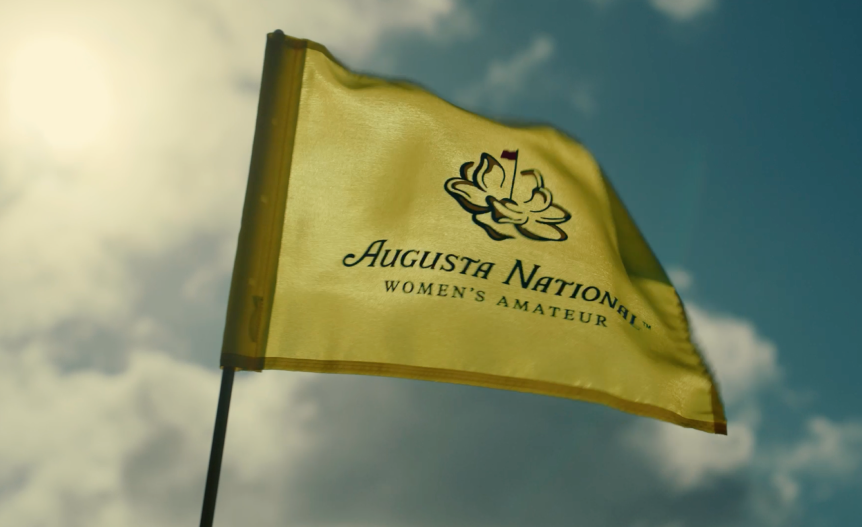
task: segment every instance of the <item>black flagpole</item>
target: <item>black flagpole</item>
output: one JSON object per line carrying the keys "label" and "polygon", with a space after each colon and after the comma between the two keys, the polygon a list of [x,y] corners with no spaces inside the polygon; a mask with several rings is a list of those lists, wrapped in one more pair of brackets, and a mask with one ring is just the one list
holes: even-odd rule
{"label": "black flagpole", "polygon": [[212,444],[204,496],[200,527],[212,527],[214,518],[219,479],[225,440],[235,368],[226,366],[223,370]]}

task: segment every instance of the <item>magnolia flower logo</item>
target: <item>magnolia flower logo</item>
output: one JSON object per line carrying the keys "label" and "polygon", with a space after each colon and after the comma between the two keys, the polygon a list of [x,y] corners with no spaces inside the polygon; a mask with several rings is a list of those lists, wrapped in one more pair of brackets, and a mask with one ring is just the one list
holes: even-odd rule
{"label": "magnolia flower logo", "polygon": [[517,233],[534,240],[545,241],[565,241],[568,236],[558,225],[567,222],[571,217],[570,213],[561,207],[552,203],[552,192],[544,186],[542,174],[536,169],[521,170],[519,178],[517,170],[518,151],[503,151],[500,158],[515,162],[510,179],[500,162],[488,153],[483,153],[478,165],[469,177],[468,173],[475,163],[471,161],[464,163],[460,169],[460,176],[445,181],[445,189],[464,209],[472,214],[473,222],[482,227],[493,240],[502,240],[516,237]]}

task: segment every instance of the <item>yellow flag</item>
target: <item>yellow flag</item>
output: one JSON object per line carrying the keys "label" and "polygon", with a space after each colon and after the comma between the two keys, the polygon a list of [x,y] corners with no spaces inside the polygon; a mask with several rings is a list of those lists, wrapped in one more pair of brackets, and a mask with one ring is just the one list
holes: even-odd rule
{"label": "yellow flag", "polygon": [[726,421],[715,383],[691,340],[684,308],[670,281],[590,153],[571,137],[549,127],[510,127],[462,110],[413,85],[359,75],[344,68],[321,45],[274,32],[268,38],[251,166],[231,289],[221,365],[250,370],[272,369],[377,375],[450,382],[581,399],[713,433],[726,433]]}

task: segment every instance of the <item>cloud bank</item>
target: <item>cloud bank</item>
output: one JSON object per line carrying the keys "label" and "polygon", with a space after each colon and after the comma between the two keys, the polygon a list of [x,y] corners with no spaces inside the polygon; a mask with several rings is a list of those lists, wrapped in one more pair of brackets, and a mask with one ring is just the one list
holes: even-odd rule
{"label": "cloud bank", "polygon": [[[823,496],[853,482],[862,456],[862,424],[811,417],[803,436],[777,444],[761,444],[756,415],[762,408],[757,396],[778,382],[773,347],[746,323],[702,311],[694,322],[705,350],[727,350],[724,334],[746,335],[748,345],[724,358],[719,351],[709,355],[721,383],[749,396],[728,404],[732,423],[728,437],[716,437],[574,401],[471,387],[392,379],[271,372],[240,375],[235,386],[217,519],[219,525],[346,525],[438,526],[447,525],[570,525],[573,517],[590,525],[793,525],[807,496]],[[218,385],[218,373],[148,348],[131,349],[126,365],[114,373],[85,368],[67,372],[53,363],[44,343],[34,342],[22,350],[3,349],[0,358],[0,415],[5,416],[0,441],[0,521],[5,525],[186,525],[197,520]],[[709,333],[720,326],[728,333]]]}

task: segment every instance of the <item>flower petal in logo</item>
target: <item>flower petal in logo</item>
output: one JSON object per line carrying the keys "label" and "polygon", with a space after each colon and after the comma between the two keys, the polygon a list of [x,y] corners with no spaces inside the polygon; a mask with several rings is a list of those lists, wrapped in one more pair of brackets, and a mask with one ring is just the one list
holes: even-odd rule
{"label": "flower petal in logo", "polygon": [[499,240],[514,238],[519,234],[527,238],[540,241],[565,241],[569,236],[558,226],[571,218],[570,212],[554,204],[551,191],[545,187],[542,175],[537,169],[522,170],[519,178],[517,170],[518,151],[503,151],[501,158],[514,161],[515,165],[509,178],[500,162],[488,153],[482,153],[479,163],[470,176],[470,170],[475,164],[472,160],[461,165],[459,176],[446,181],[444,188],[466,211],[472,214],[474,223],[483,228],[492,239]]}

